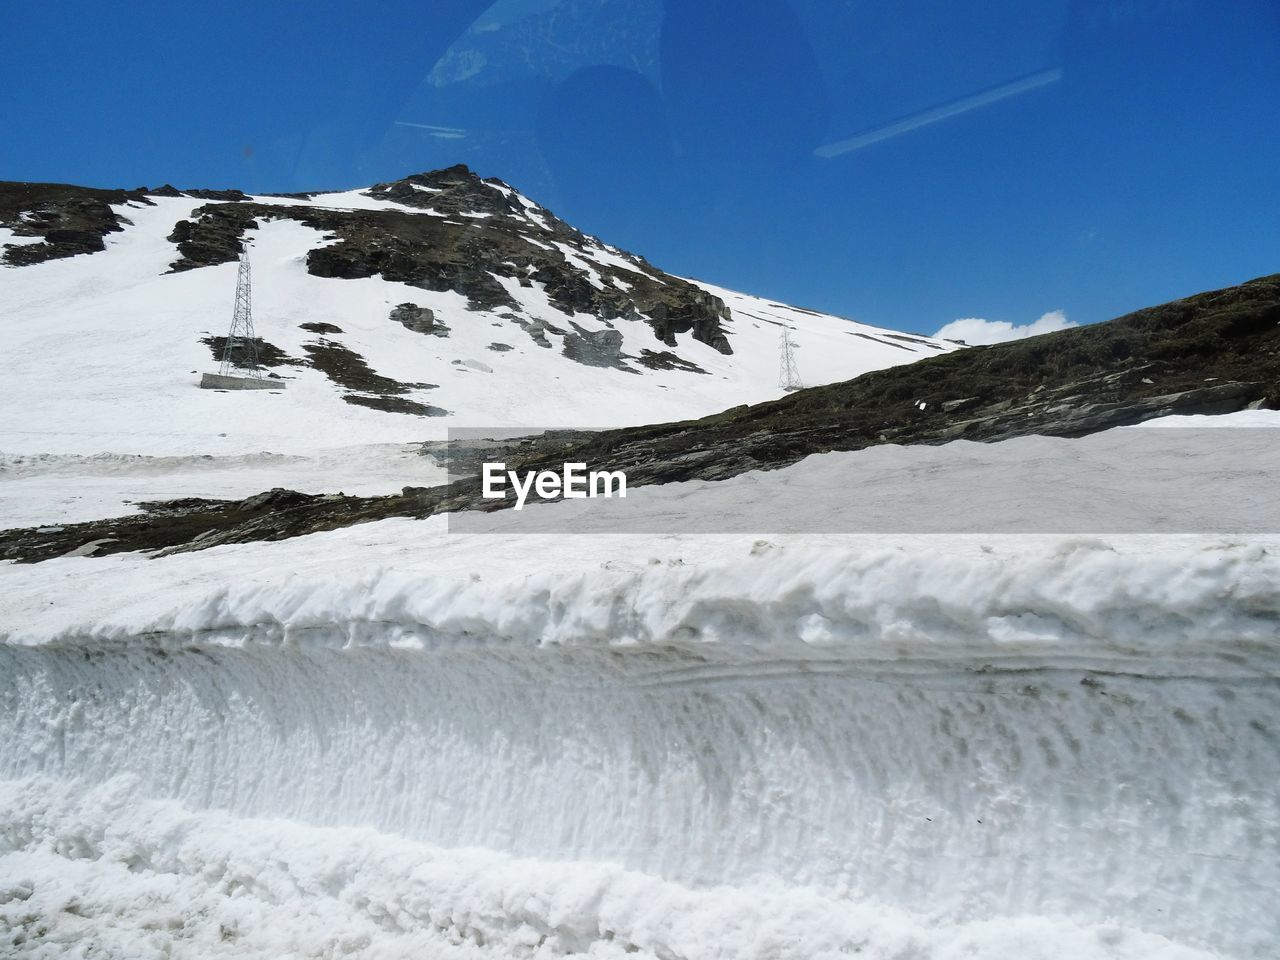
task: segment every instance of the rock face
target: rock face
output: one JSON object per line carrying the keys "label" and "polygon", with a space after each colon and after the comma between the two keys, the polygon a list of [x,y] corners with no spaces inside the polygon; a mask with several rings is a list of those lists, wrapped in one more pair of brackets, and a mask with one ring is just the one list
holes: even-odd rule
{"label": "rock face", "polygon": [[553,305],[570,317],[579,311],[605,320],[620,319],[647,323],[661,343],[674,348],[677,335],[687,333],[723,353],[733,353],[723,325],[730,313],[719,298],[681,279],[659,271],[642,258],[605,245],[566,224],[501,181],[480,178],[462,165],[371,187],[366,195],[396,204],[403,209],[343,210],[253,202],[208,204],[196,210],[192,219],[179,222],[170,236],[181,254],[171,269],[181,271],[234,260],[242,250],[245,233],[272,219],[291,219],[321,231],[337,242],[309,251],[306,269],[315,276],[350,279],[376,276],[433,291],[458,291],[475,310],[505,309],[518,316],[522,309],[512,290],[541,284]]}
{"label": "rock face", "polygon": [[178,222],[167,239],[176,244],[181,257],[171,265],[171,270],[177,272],[236,260],[244,248],[242,237],[245,229],[255,229],[259,226],[255,220],[221,215],[222,206],[203,207],[196,221],[184,220]]}
{"label": "rock face", "polygon": [[[736,408],[700,420],[594,433],[565,433],[489,444],[481,458],[506,461],[509,469],[557,469],[566,461],[582,461],[603,469],[625,469],[629,488],[643,484],[730,477],[750,470],[782,468],[815,453],[856,450],[882,443],[937,444],[956,439],[991,441],[1034,434],[1073,437],[1170,414],[1224,413],[1250,408],[1280,409],[1280,274],[1135,312],[1105,324],[1067,330],[1026,340],[945,354],[826,386],[802,390],[772,402]],[[450,487],[407,489],[398,496],[371,497],[315,496],[279,491],[238,502],[190,500],[154,505],[142,516],[0,533],[0,558],[32,563],[94,544],[94,555],[145,549],[181,551],[234,542],[279,539],[391,516],[420,517],[446,510],[499,508],[508,501],[482,501],[478,482],[463,480]],[[368,388],[365,372],[338,357],[348,368],[336,373]]]}
{"label": "rock face", "polygon": [[18,238],[39,238],[39,242],[5,244],[2,260],[9,265],[22,266],[104,250],[106,234],[121,231],[123,218],[109,206],[130,203],[151,204],[142,190],[106,190],[58,184],[0,182],[0,225],[12,230]]}
{"label": "rock face", "polygon": [[397,305],[390,313],[390,319],[401,324],[407,328],[416,332],[439,337],[446,337],[450,334],[449,327],[437,318],[431,309],[419,306],[411,302]]}
{"label": "rock face", "polygon": [[623,340],[622,334],[612,328],[594,332],[586,330],[573,323],[574,333],[566,334],[563,340],[563,355],[589,366],[629,368],[623,364],[621,351]]}

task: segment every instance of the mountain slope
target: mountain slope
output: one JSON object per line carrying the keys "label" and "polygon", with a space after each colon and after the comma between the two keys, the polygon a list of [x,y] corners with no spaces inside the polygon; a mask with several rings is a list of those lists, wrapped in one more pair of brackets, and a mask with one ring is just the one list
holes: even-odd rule
{"label": "mountain slope", "polygon": [[[101,191],[56,185],[0,184],[0,315],[8,319],[7,349],[14,362],[4,391],[26,414],[0,433],[0,450],[30,453],[239,454],[410,440],[442,435],[444,424],[600,427],[683,418],[776,396],[780,331],[790,329],[803,378],[818,384],[952,350],[955,344],[895,333],[683,280],[578,231],[505,184],[456,167],[344,193],[249,198],[235,191]],[[251,254],[256,328],[271,374],[288,383],[284,392],[242,395],[197,390],[198,373],[212,368],[228,327],[239,250]]]}
{"label": "mountain slope", "polygon": [[601,432],[584,437],[581,444],[546,455],[547,463],[575,459],[627,470],[629,481],[641,483],[693,479],[721,479],[755,469],[777,469],[816,453],[856,450],[879,444],[938,444],[956,440],[992,441],[1030,435],[1077,437],[1170,415],[1223,414],[1252,409],[1280,410],[1280,273],[1137,311],[1105,323],[935,357],[905,368],[872,372],[849,381],[816,387],[783,398],[695,421]]}
{"label": "mountain slope", "polygon": [[[1173,414],[1217,414],[1253,409],[1280,409],[1280,278],[1279,274],[1139,311],[1107,323],[995,346],[975,348],[795,393],[778,400],[732,409],[701,419],[555,437],[488,448],[484,459],[503,460],[511,470],[559,469],[567,461],[590,463],[592,469],[624,469],[629,487],[694,480],[716,480],[789,466],[813,454],[857,450],[881,444],[940,444],[959,439],[990,441],[1030,435],[1076,437]],[[192,500],[153,506],[146,515],[46,529],[11,530],[0,536],[0,557],[34,561],[57,557],[100,540],[99,554],[148,549],[190,550],[226,543],[282,539],[389,517],[419,517],[459,509],[500,510],[512,501],[483,499],[477,479],[463,479],[449,486],[409,486],[396,496],[341,497],[276,490],[235,501]]]}

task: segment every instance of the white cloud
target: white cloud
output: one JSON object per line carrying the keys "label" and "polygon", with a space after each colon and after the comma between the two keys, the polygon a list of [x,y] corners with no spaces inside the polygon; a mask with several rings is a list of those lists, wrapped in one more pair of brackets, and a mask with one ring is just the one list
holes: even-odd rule
{"label": "white cloud", "polygon": [[978,318],[961,318],[945,325],[934,335],[940,338],[962,340],[971,345],[985,345],[1015,340],[1075,327],[1077,323],[1068,320],[1062,310],[1056,310],[1045,313],[1031,324],[1015,325],[1006,321],[995,321]]}

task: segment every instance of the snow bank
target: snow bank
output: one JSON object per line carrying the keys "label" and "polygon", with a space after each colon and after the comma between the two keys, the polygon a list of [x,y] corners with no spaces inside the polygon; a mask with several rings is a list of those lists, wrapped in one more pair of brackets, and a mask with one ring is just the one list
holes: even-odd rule
{"label": "snow bank", "polygon": [[388,521],[317,536],[164,558],[71,559],[3,570],[0,702],[0,929],[47,943],[82,935],[109,955],[138,956],[138,944],[183,955],[338,955],[610,956],[632,949],[653,957],[1085,957],[1270,956],[1280,934],[1270,893],[1279,887],[1280,554],[1267,545],[1157,538],[1107,543],[1098,540],[803,538],[448,537],[436,521]]}
{"label": "snow bank", "polygon": [[391,520],[280,543],[231,546],[152,561],[140,556],[74,558],[3,569],[7,595],[0,602],[0,641],[10,644],[115,644],[138,640],[167,644],[301,643],[337,647],[357,643],[429,649],[452,646],[533,646],[678,647],[706,654],[754,652],[762,656],[958,659],[1001,657],[1190,658],[1228,671],[1237,657],[1274,656],[1280,615],[1280,554],[1274,542],[1175,538],[918,538],[856,537],[807,538],[566,536],[449,537],[436,520]]}
{"label": "snow bank", "polygon": [[125,956],[139,960],[157,958],[406,957],[717,957],[816,960],[847,956],[851,948],[869,960],[1014,956],[1028,960],[1139,958],[1207,960],[1210,954],[1111,924],[1084,928],[1064,919],[1027,917],[999,922],[950,923],[810,887],[788,888],[777,883],[699,890],[607,864],[521,860],[479,850],[444,850],[363,829],[310,829],[280,821],[236,819],[220,813],[197,814],[171,802],[137,801],[124,776],[79,795],[56,794],[57,785],[36,780],[0,785],[0,806],[11,812],[10,831],[22,833],[26,850],[0,855],[0,942],[28,957]]}

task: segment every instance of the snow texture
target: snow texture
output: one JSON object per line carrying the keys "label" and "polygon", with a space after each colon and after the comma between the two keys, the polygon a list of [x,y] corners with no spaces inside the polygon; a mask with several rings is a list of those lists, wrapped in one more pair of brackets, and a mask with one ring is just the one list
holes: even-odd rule
{"label": "snow texture", "polygon": [[165,558],[72,558],[5,570],[0,624],[0,931],[26,955],[189,956],[479,956],[818,957],[1271,957],[1279,932],[1272,896],[1279,883],[1280,544],[1188,538],[1017,538],[448,536],[438,521],[385,521],[279,543],[233,546]]}

